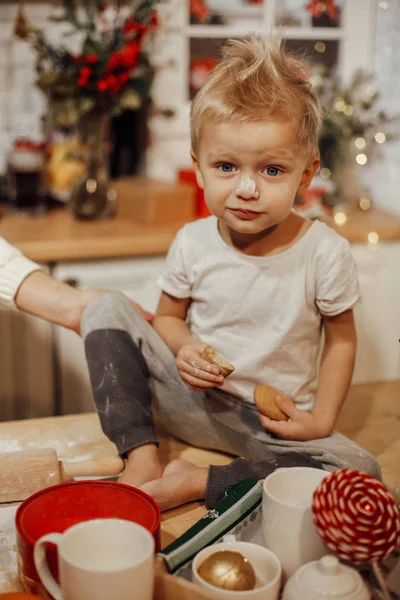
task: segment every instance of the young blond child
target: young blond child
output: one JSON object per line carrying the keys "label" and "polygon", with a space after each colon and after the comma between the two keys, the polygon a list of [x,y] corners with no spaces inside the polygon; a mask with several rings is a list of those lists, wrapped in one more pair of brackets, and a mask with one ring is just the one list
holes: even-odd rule
{"label": "young blond child", "polygon": [[[212,216],[186,225],[179,231],[169,251],[165,271],[159,281],[162,291],[154,322],[151,327],[119,293],[98,298],[85,310],[82,327],[95,401],[104,431],[129,460],[122,480],[150,492],[164,509],[195,498],[215,498],[215,489],[232,480],[226,470],[218,476],[218,467],[203,470],[179,459],[162,468],[158,458],[153,413],[173,435],[193,445],[224,451],[260,463],[266,472],[284,464],[314,464],[330,471],[344,467],[358,468],[380,478],[380,470],[374,458],[333,429],[350,385],[356,350],[356,336],[352,309],[360,297],[356,269],[348,242],[324,224],[306,220],[292,211],[295,197],[305,193],[319,165],[318,138],[321,122],[321,108],[309,84],[301,76],[301,65],[285,54],[278,41],[253,36],[229,42],[218,66],[193,101],[191,115],[192,158],[198,181]],[[281,423],[260,415],[253,402],[253,390],[257,383],[269,384],[295,400],[295,408],[281,397],[277,403],[290,420]],[[207,344],[236,368],[227,380],[200,355]],[[254,472],[255,464],[241,460],[233,462],[234,479]]]}

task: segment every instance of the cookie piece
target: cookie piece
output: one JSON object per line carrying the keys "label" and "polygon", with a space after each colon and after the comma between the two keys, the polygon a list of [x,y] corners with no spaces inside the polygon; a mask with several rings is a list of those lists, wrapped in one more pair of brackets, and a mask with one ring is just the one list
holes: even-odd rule
{"label": "cookie piece", "polygon": [[262,384],[258,384],[254,390],[254,400],[257,407],[261,414],[262,414],[273,420],[282,421],[288,421],[288,416],[282,412],[276,403],[275,399],[277,395],[287,399],[295,406],[295,403],[286,395],[280,392],[273,387]]}
{"label": "cookie piece", "polygon": [[217,366],[220,370],[221,374],[225,377],[229,376],[235,369],[234,366],[217,355],[211,346],[206,346],[202,352],[200,357]]}

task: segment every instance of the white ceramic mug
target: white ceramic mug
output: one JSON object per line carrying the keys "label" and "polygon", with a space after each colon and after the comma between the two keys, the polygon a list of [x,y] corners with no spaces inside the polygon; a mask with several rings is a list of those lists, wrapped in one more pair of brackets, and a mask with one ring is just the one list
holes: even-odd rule
{"label": "white ceramic mug", "polygon": [[[224,536],[224,541],[205,548],[196,555],[192,563],[192,578],[194,582],[200,585],[208,591],[210,598],[217,600],[278,600],[281,583],[281,576],[282,572],[280,563],[278,559],[272,552],[261,546],[252,543],[237,541],[233,535]],[[235,591],[219,588],[210,584],[199,575],[198,570],[205,559],[217,552],[223,550],[228,550],[241,553],[252,565],[256,575],[257,585],[253,590],[243,591]]]}
{"label": "white ceramic mug", "polygon": [[[96,519],[76,524],[62,533],[52,533],[42,536],[36,543],[34,549],[34,560],[36,569],[44,586],[56,600],[110,600],[114,598],[120,600],[151,600],[153,593],[153,582],[154,574],[153,567],[155,543],[153,537],[149,531],[140,525],[126,520],[111,518],[109,519]],[[46,546],[49,542],[57,545],[60,580],[60,587],[50,572],[46,557]]]}
{"label": "white ceramic mug", "polygon": [[287,579],[300,567],[304,564],[318,559],[331,552],[330,551],[317,532],[312,519],[312,501],[313,493],[320,483],[329,473],[323,470],[306,467],[293,467],[278,469],[265,478],[263,486],[262,513],[262,526],[265,545],[279,558],[282,566],[283,578]]}

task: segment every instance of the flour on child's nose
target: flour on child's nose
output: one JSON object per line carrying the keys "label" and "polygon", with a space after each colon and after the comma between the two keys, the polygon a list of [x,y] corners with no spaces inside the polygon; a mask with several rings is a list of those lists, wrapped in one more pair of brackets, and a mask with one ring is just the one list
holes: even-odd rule
{"label": "flour on child's nose", "polygon": [[256,182],[248,176],[243,176],[236,191],[236,194],[244,194],[242,193],[258,198],[259,194],[256,188]]}

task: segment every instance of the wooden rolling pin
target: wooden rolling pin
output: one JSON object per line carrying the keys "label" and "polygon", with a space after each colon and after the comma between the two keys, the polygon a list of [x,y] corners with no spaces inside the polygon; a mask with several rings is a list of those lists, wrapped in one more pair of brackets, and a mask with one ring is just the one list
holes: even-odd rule
{"label": "wooden rolling pin", "polygon": [[22,501],[33,493],[45,488],[71,479],[80,476],[116,476],[124,470],[124,461],[117,456],[99,458],[85,461],[73,462],[59,461],[55,450],[51,448],[28,451],[18,451],[0,454],[0,502]]}

